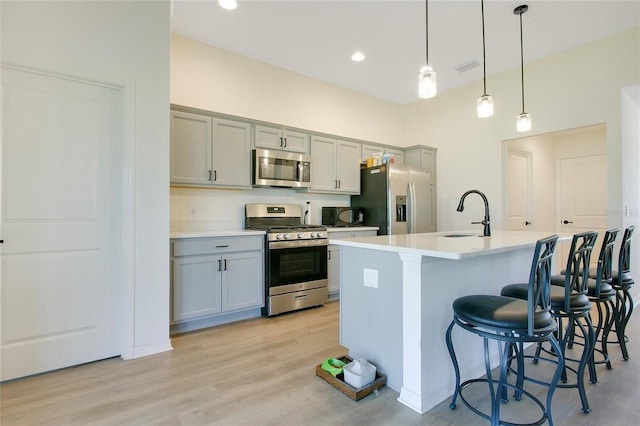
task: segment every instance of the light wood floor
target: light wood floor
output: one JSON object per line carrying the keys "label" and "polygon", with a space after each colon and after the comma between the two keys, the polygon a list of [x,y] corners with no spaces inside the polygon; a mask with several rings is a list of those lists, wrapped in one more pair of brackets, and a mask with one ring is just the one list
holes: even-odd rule
{"label": "light wood floor", "polygon": [[[326,425],[467,425],[488,424],[460,403],[455,410],[450,410],[446,401],[421,416],[396,401],[398,394],[388,387],[355,403],[315,375],[315,366],[325,359],[348,353],[338,342],[338,302],[331,302],[327,306],[273,318],[256,319],[177,336],[172,340],[175,350],[141,359],[126,361],[115,358],[4,383],[0,386],[1,418],[2,426],[39,424],[54,425],[148,425]],[[592,411],[589,415],[581,412],[576,389],[559,389],[554,396],[553,412],[556,425],[636,425],[640,423],[640,314],[635,314],[629,329],[631,360],[623,361],[617,348],[613,348],[613,370],[607,371],[603,365],[598,366],[599,384],[586,386]],[[506,405],[521,414],[528,410],[525,402],[513,401]],[[485,397],[483,387],[468,394],[470,399]]]}

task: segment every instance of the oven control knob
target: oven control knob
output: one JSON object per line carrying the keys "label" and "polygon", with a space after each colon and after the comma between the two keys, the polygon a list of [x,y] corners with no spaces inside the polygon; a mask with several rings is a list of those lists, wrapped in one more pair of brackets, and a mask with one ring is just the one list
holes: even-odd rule
{"label": "oven control knob", "polygon": [[284,234],[283,238],[285,239],[289,239],[289,234]]}
{"label": "oven control knob", "polygon": [[298,239],[302,239],[304,236],[304,234],[302,233],[298,233],[297,235]]}
{"label": "oven control knob", "polygon": [[276,239],[278,240],[282,239],[282,235],[280,234],[276,234]]}
{"label": "oven control knob", "polygon": [[317,233],[313,232],[310,234],[311,238],[316,238],[318,236]]}

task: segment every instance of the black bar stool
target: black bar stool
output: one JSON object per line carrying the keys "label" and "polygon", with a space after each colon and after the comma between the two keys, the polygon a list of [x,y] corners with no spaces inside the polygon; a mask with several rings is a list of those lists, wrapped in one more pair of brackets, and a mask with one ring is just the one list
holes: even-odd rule
{"label": "black bar stool", "polygon": [[[555,347],[548,350],[539,344],[533,357],[535,364],[540,359],[553,362],[551,358],[544,358],[540,356],[542,350],[553,357],[562,358],[564,362],[561,378],[561,383],[557,384],[557,388],[578,388],[583,410],[587,414],[590,410],[584,386],[584,372],[588,365],[592,356],[595,336],[589,313],[592,305],[587,295],[588,289],[588,273],[590,257],[597,236],[597,232],[585,232],[573,236],[570,251],[567,262],[566,275],[559,277],[564,282],[562,287],[556,285],[550,286],[550,300],[551,312],[558,322],[558,339],[561,349],[559,353]],[[579,329],[581,334],[584,338],[584,347],[580,359],[567,358],[566,353],[567,343],[572,342],[576,329]],[[511,284],[502,288],[501,295],[527,300],[528,284]],[[571,371],[576,374],[576,383],[567,383],[567,370]],[[527,376],[523,379],[544,385],[553,385]],[[578,362],[577,368],[566,365],[568,361]],[[521,365],[518,361],[518,377],[522,376]],[[566,330],[562,324],[566,320]]]}
{"label": "black bar stool", "polygon": [[[556,235],[537,241],[535,248],[533,258],[525,300],[494,295],[471,295],[456,299],[453,304],[454,317],[446,332],[446,341],[455,372],[456,386],[450,405],[451,410],[455,408],[457,397],[470,409],[496,426],[500,424],[500,403],[507,403],[507,388],[516,389],[516,399],[520,399],[523,394],[536,403],[542,411],[541,419],[529,425],[541,425],[546,419],[552,426],[551,407],[552,397],[563,369],[562,351],[554,335],[557,328],[557,323],[550,311],[550,290],[551,262],[558,238]],[[519,376],[515,384],[507,383],[507,374],[510,348],[517,343],[520,347],[527,342],[538,343],[548,341],[559,355],[556,370],[549,387],[545,405],[530,393],[523,389],[523,382]],[[460,384],[460,371],[452,341],[452,331],[455,324],[466,330],[484,338],[486,378],[468,380]],[[464,398],[463,391],[469,384],[483,382],[488,383],[491,400],[491,414],[487,414],[474,407]],[[500,355],[500,368],[498,381],[492,378],[488,343],[489,339],[497,341]],[[517,361],[523,365],[521,357]]]}
{"label": "black bar stool", "polygon": [[624,361],[629,359],[628,351],[626,346],[627,338],[625,334],[626,327],[633,312],[634,303],[630,291],[634,281],[630,273],[631,265],[631,260],[630,256],[631,250],[631,239],[636,226],[631,226],[625,229],[621,244],[618,261],[618,270],[612,272],[612,286],[616,292],[616,306],[615,325],[617,338],[617,342],[610,343],[619,343]]}
{"label": "black bar stool", "polygon": [[[612,274],[613,254],[615,242],[619,229],[613,229],[606,231],[603,239],[596,270],[588,275],[592,278],[588,286],[588,298],[597,305],[598,321],[594,334],[594,354],[589,365],[590,379],[591,383],[597,383],[597,373],[595,369],[595,364],[605,363],[608,369],[612,369],[608,352],[607,343],[608,337],[614,321],[618,315],[615,301],[617,292],[612,286]],[[595,360],[595,352],[602,354],[602,360]],[[599,342],[602,344],[600,350],[595,346]]]}
{"label": "black bar stool", "polygon": [[[595,272],[591,268],[589,272],[588,296],[590,301],[596,304],[598,319],[594,334],[594,351],[589,363],[590,382],[597,383],[597,373],[595,369],[595,364],[606,363],[607,368],[611,370],[611,365],[607,347],[607,340],[614,321],[617,315],[616,302],[616,291],[612,286],[612,270],[614,246],[619,229],[609,229],[604,235]],[[565,278],[561,276],[553,276],[550,284],[563,287],[565,283]],[[568,336],[569,341],[568,345],[569,349],[576,342],[572,340],[574,336]],[[595,357],[596,353],[602,354],[602,359],[596,361]],[[601,347],[597,348],[597,342],[601,342]],[[565,275],[564,269],[560,274]]]}

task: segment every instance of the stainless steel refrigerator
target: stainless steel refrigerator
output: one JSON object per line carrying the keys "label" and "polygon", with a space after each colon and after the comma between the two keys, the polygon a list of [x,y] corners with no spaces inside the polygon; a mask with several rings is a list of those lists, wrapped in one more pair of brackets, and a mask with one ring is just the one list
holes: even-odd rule
{"label": "stainless steel refrigerator", "polygon": [[430,171],[413,166],[390,164],[361,169],[361,195],[351,197],[351,206],[364,208],[364,226],[379,226],[378,235],[388,235],[414,233],[436,232],[436,228],[434,206],[431,205],[431,194],[434,189]]}

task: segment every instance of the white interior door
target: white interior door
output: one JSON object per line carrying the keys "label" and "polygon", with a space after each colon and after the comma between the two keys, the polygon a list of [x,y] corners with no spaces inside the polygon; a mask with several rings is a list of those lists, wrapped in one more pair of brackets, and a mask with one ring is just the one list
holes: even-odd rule
{"label": "white interior door", "polygon": [[521,150],[513,148],[508,148],[507,159],[507,208],[508,230],[523,230],[531,228],[532,220],[531,214],[532,208],[531,203],[532,197],[531,174],[531,154]]}
{"label": "white interior door", "polygon": [[[591,264],[596,266],[602,237],[608,228],[608,220],[607,157],[605,154],[571,158],[560,159],[560,181],[561,231],[573,234],[588,231],[595,231],[600,233],[591,258]],[[569,244],[563,244],[563,254],[561,258],[565,263],[568,255]]]}
{"label": "white interior door", "polygon": [[0,247],[1,288],[0,311],[2,323],[0,341],[1,381],[113,356],[120,354],[120,298],[122,234],[122,202],[119,195],[122,190],[122,90],[94,83],[58,76],[2,67],[2,120],[0,238],[5,241]]}

